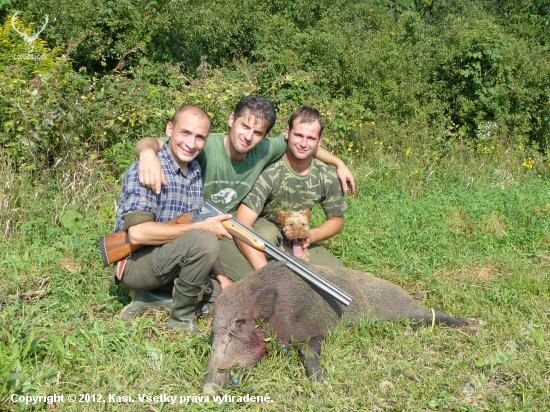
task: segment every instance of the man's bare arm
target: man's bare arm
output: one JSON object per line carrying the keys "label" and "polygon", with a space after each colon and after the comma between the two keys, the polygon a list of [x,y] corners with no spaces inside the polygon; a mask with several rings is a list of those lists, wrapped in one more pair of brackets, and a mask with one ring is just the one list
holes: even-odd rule
{"label": "man's bare arm", "polygon": [[151,189],[156,194],[160,193],[162,185],[167,186],[167,184],[164,172],[156,154],[162,147],[164,143],[161,139],[150,137],[141,139],[137,142],[134,151],[139,160],[138,169],[139,180],[141,184]]}
{"label": "man's bare arm", "polygon": [[308,247],[312,243],[318,243],[327,239],[335,235],[341,231],[344,225],[344,216],[331,216],[333,217],[328,217],[326,221],[316,228],[309,230],[309,235],[304,244],[304,247]]}
{"label": "man's bare arm", "polygon": [[349,169],[341,159],[329,152],[325,148],[319,147],[316,152],[315,157],[325,163],[335,166],[337,174],[342,184],[343,189],[351,195],[355,194],[355,186],[354,179],[353,175]]}
{"label": "man's bare arm", "polygon": [[214,276],[220,285],[220,286],[222,290],[233,283],[227,276],[224,271],[222,266],[218,258],[216,258],[215,262],[212,268],[212,272]]}
{"label": "man's bare arm", "polygon": [[[263,252],[257,250],[237,239],[236,240],[237,246],[241,252],[247,259],[253,268],[257,270],[261,268],[267,264],[267,260]],[[234,218],[244,225],[251,229],[258,217],[258,214],[251,209],[245,204],[241,203]]]}
{"label": "man's bare arm", "polygon": [[132,226],[128,230],[129,239],[131,244],[146,245],[157,245],[166,243],[192,230],[205,230],[214,233],[218,239],[225,237],[231,239],[233,238],[222,225],[220,222],[231,219],[231,215],[226,214],[224,215],[218,215],[204,220],[204,221],[186,224],[174,224],[174,225],[149,221]]}

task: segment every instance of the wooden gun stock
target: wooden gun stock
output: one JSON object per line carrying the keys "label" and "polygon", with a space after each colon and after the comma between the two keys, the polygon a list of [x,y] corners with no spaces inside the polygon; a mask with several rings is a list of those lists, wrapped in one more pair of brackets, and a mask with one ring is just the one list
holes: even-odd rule
{"label": "wooden gun stock", "polygon": [[[126,231],[122,231],[109,235],[103,236],[98,239],[104,267],[117,262],[144,246],[139,244],[133,245],[130,243],[128,234]],[[188,213],[179,216],[166,222],[166,224],[189,224],[192,220],[192,215]]]}
{"label": "wooden gun stock", "polygon": [[[130,244],[127,231],[123,231],[109,235],[103,236],[98,239],[104,267],[117,262],[144,246],[139,244],[135,245]],[[232,235],[254,248],[263,252],[265,248],[265,244],[259,239],[250,233],[244,230],[230,220],[222,221],[222,226]],[[167,224],[188,224],[194,221],[192,214],[183,214],[164,223]],[[199,215],[198,220],[202,220],[203,218],[212,217],[212,215]]]}

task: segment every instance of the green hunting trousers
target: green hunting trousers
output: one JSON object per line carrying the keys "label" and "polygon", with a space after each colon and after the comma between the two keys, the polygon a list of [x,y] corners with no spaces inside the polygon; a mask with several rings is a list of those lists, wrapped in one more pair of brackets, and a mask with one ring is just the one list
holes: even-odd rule
{"label": "green hunting trousers", "polygon": [[210,232],[198,230],[193,230],[167,243],[157,246],[146,246],[131,254],[126,265],[121,283],[132,290],[144,291],[158,289],[172,292],[175,278],[179,278],[184,282],[196,285],[205,285],[210,278],[211,270],[217,256],[219,247],[216,236]]}

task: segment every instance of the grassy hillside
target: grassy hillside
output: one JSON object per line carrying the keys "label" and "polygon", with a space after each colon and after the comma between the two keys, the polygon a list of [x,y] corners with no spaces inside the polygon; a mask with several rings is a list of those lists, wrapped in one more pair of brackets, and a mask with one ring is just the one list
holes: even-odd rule
{"label": "grassy hillside", "polygon": [[[513,150],[484,157],[457,147],[454,156],[435,159],[413,147],[405,152],[380,147],[376,140],[368,154],[346,158],[357,178],[358,194],[348,198],[349,208],[344,232],[329,242],[329,247],[349,265],[393,281],[421,299],[423,306],[441,308],[457,316],[478,317],[486,322],[475,336],[443,327],[429,328],[398,322],[379,324],[367,319],[348,329],[343,326],[330,334],[323,348],[323,363],[332,381],[328,387],[308,382],[297,354],[289,355],[273,344],[267,359],[228,388],[230,396],[269,395],[273,403],[223,403],[222,409],[297,410],[347,409],[396,410],[518,410],[547,408],[550,361],[547,346],[550,334],[548,320],[550,268],[550,184],[547,178],[525,167]],[[1,246],[0,355],[3,410],[31,410],[10,400],[12,394],[28,395],[85,393],[102,395],[108,403],[57,403],[57,410],[135,410],[152,405],[155,410],[178,410],[182,407],[149,402],[108,402],[108,393],[119,396],[143,394],[189,396],[198,395],[210,352],[210,336],[186,338],[166,328],[167,313],[153,314],[127,323],[116,319],[119,311],[128,300],[125,290],[114,285],[110,270],[102,267],[96,242],[99,236],[111,230],[119,185],[100,165],[83,164],[72,174],[51,168],[42,180],[31,180],[31,172],[14,174],[6,164],[2,174],[2,231],[12,233]],[[191,410],[220,409],[219,404],[195,401]],[[32,410],[49,410],[47,404],[38,404]]]}

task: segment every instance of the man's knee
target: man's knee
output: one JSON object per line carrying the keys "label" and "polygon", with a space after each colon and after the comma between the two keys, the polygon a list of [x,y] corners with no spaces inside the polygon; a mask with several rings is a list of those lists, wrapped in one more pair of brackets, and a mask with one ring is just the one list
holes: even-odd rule
{"label": "man's knee", "polygon": [[193,243],[194,248],[198,248],[201,253],[207,256],[211,259],[215,260],[218,254],[219,249],[219,245],[217,237],[213,233],[206,231],[202,231],[198,230]]}
{"label": "man's knee", "polygon": [[316,265],[323,266],[343,267],[344,266],[341,260],[335,256],[319,244],[311,244],[308,249],[309,257],[309,262]]}
{"label": "man's knee", "polygon": [[182,235],[172,241],[164,247],[169,254],[174,255],[179,254],[183,259],[196,258],[203,258],[214,262],[217,256],[219,248],[217,238],[213,233],[201,230],[193,230]]}
{"label": "man's knee", "polygon": [[281,230],[274,224],[264,218],[259,218],[255,223],[253,228],[260,236],[271,243],[275,245],[279,245],[282,241],[282,237]]}

